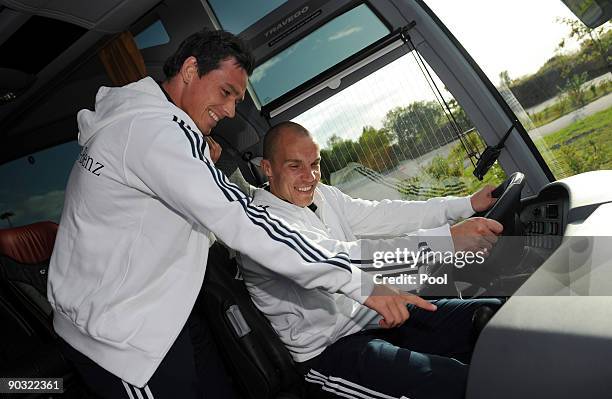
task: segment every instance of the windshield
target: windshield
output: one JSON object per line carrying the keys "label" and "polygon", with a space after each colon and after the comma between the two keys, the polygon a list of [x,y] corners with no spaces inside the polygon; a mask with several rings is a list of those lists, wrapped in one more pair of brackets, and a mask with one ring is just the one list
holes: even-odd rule
{"label": "windshield", "polygon": [[440,80],[425,62],[421,63],[414,51],[401,57],[358,82],[293,119],[309,129],[321,147],[321,167],[322,181],[338,188],[348,195],[371,200],[398,199],[420,200],[447,195],[469,195],[486,183],[497,185],[507,176],[497,163],[481,182],[473,176],[474,166],[467,154],[484,150],[484,143],[468,116],[447,90],[443,92],[444,99],[452,108],[456,127],[445,110],[442,100],[436,94],[423,70],[428,69],[438,87],[444,87]]}
{"label": "windshield", "polygon": [[561,178],[591,170],[610,169],[612,165],[612,75],[610,71],[612,36],[610,21],[595,29],[587,28],[560,0],[515,0],[500,9],[500,3],[481,0],[466,2],[450,2],[446,0],[425,0],[427,4],[457,38],[480,66],[520,120],[556,177]]}

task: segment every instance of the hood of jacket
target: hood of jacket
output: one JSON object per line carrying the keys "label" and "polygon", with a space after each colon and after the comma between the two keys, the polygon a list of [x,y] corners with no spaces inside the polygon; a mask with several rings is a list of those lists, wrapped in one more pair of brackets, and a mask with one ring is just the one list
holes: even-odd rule
{"label": "hood of jacket", "polygon": [[102,87],[98,90],[95,101],[95,111],[85,109],[78,112],[77,119],[79,129],[78,140],[80,146],[84,146],[89,140],[105,127],[114,122],[127,117],[132,117],[140,112],[145,108],[149,111],[154,111],[154,108],[159,108],[161,113],[165,109],[167,113],[167,100],[163,92],[157,82],[151,77],[146,77],[138,81],[122,87]]}

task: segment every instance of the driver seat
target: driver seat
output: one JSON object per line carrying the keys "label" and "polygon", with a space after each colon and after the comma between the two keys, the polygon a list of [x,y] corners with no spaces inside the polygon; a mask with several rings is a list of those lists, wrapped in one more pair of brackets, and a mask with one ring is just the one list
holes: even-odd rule
{"label": "driver seat", "polygon": [[298,372],[288,351],[265,317],[254,305],[239,272],[235,259],[230,257],[229,250],[217,241],[210,247],[204,284],[197,306],[202,306],[210,328],[229,373],[239,391],[245,398],[256,399],[298,399],[302,397],[303,376]]}

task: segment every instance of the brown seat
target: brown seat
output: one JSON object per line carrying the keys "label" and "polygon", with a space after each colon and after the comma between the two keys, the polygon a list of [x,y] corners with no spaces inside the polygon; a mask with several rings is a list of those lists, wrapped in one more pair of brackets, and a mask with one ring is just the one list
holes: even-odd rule
{"label": "brown seat", "polygon": [[89,398],[90,396],[60,351],[57,342],[58,338],[53,329],[52,322],[52,309],[46,297],[46,290],[48,266],[52,253],[58,228],[57,223],[46,221],[24,226],[0,230],[0,331],[4,339],[0,343],[0,375],[7,377],[54,377],[63,379],[64,391],[63,398]]}
{"label": "brown seat", "polygon": [[48,265],[52,253],[58,226],[55,222],[45,221],[23,226],[0,230],[0,278],[9,284],[38,318],[49,321],[51,313],[51,308],[46,298],[46,292]]}
{"label": "brown seat", "polygon": [[50,258],[53,248],[58,227],[58,224],[50,221],[45,221],[23,226],[0,230],[0,254],[11,258],[18,262],[26,264],[36,264],[46,261]]}
{"label": "brown seat", "polygon": [[38,222],[30,225],[0,230],[0,301],[3,330],[8,350],[2,351],[3,359],[2,373],[10,375],[16,373],[33,376],[44,374],[62,376],[66,373],[68,368],[55,343],[56,338],[51,321],[52,309],[46,298],[46,287],[48,266],[56,236],[58,225],[52,222]]}

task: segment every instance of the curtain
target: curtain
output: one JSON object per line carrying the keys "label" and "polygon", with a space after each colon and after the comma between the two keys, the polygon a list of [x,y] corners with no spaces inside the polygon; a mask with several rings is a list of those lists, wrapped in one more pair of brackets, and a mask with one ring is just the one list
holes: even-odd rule
{"label": "curtain", "polygon": [[127,31],[122,33],[109,43],[104,46],[99,52],[99,57],[104,66],[109,77],[114,85],[121,86],[134,82],[146,76],[146,69],[144,60],[137,46],[131,33]]}

